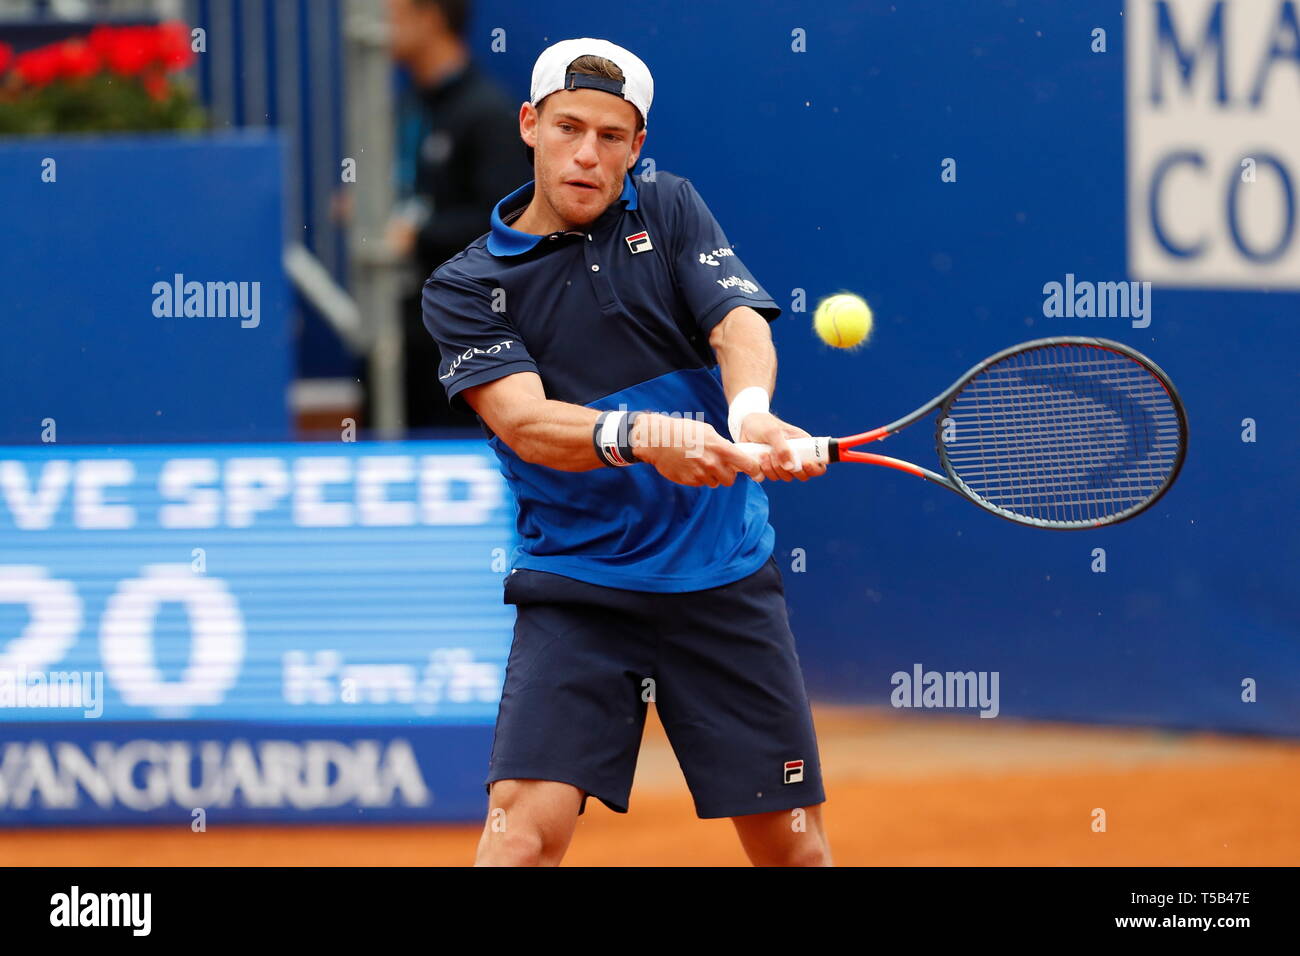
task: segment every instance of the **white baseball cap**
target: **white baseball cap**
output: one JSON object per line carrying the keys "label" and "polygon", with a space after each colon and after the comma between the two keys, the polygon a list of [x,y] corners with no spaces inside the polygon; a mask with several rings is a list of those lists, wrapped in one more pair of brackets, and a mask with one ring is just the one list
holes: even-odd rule
{"label": "white baseball cap", "polygon": [[[643,122],[648,122],[648,114],[653,97],[653,79],[644,62],[627,50],[606,40],[586,38],[561,41],[545,49],[539,56],[534,66],[531,81],[531,102],[535,107],[549,94],[564,89],[587,88],[597,89],[620,96],[631,103],[640,112]],[[584,54],[605,57],[619,67],[626,79],[622,82],[606,78],[568,72],[569,65]]]}

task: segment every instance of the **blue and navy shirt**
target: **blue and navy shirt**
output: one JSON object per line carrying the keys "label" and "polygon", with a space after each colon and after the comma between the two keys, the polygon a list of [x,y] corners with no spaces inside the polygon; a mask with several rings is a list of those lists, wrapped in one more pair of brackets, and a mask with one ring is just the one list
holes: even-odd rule
{"label": "blue and navy shirt", "polygon": [[[710,330],[737,306],[750,306],[770,321],[781,312],[735,254],[725,234],[689,180],[659,170],[653,181],[626,179],[622,196],[583,229],[536,237],[507,225],[533,198],[531,181],[498,203],[491,216],[491,231],[435,270],[423,288],[423,319],[441,352],[438,375],[452,405],[467,409],[462,390],[525,370],[539,374],[548,398],[601,410],[622,408],[702,417],[727,438],[728,404],[708,338]],[[731,487],[689,487],[669,481],[647,464],[570,473],[524,461],[483,424],[518,506],[517,526],[522,542],[512,557],[513,567],[546,571],[608,587],[657,592],[695,591],[730,583],[757,571],[772,553],[774,541],[764,489],[742,473]]]}

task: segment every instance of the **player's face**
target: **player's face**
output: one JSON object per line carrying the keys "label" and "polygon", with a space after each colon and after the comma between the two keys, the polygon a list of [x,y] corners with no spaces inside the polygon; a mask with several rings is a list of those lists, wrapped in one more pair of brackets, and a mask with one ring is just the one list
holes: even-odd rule
{"label": "player's face", "polygon": [[596,89],[559,90],[544,99],[540,113],[527,103],[521,112],[521,136],[535,151],[534,170],[538,193],[562,225],[581,226],[594,220],[622,193],[625,173],[634,165],[645,137],[645,130],[636,131],[638,116],[637,108],[619,97]]}

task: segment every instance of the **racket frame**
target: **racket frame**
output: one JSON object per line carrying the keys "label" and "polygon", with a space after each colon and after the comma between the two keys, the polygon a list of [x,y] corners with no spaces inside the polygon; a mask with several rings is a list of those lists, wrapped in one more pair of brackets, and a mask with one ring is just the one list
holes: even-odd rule
{"label": "racket frame", "polygon": [[[893,468],[923,478],[948,489],[996,515],[1014,523],[1055,530],[1081,530],[1116,524],[1128,520],[1155,504],[1176,480],[1185,460],[1189,430],[1182,400],[1168,376],[1146,356],[1124,344],[1101,338],[1076,336],[1056,336],[1023,342],[1002,350],[976,364],[944,391],[916,410],[887,425],[840,439],[828,439],[827,461],[859,462]],[[1144,500],[1122,512],[1100,519],[1065,521],[1034,518],[1008,511],[984,499],[968,488],[955,471],[948,457],[942,433],[947,411],[960,391],[990,366],[1017,354],[1062,345],[1093,347],[1119,354],[1136,362],[1152,374],[1165,390],[1177,415],[1180,440],[1175,461],[1159,488]],[[944,470],[942,475],[910,462],[878,454],[852,450],[859,446],[882,440],[903,430],[936,409],[940,412],[936,420],[935,439],[937,452]]]}

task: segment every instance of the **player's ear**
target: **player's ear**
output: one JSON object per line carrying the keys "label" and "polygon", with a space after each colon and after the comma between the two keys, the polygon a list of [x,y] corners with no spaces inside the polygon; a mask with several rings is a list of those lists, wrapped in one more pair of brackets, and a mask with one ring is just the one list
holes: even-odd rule
{"label": "player's ear", "polygon": [[636,165],[641,149],[646,137],[647,130],[643,128],[634,136],[632,143],[631,152],[629,157],[628,168],[629,171]]}
{"label": "player's ear", "polygon": [[533,148],[537,146],[537,127],[539,119],[538,111],[530,102],[525,102],[521,105],[519,119],[520,135],[526,145]]}

